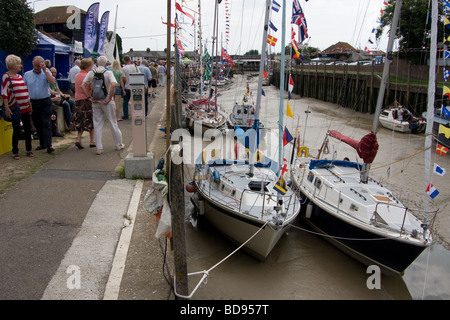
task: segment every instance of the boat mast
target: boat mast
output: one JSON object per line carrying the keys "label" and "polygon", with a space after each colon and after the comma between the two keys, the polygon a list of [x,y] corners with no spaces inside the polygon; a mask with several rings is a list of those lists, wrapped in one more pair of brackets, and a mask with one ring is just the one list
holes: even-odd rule
{"label": "boat mast", "polygon": [[[215,63],[215,67],[216,77],[217,77],[218,71],[217,72],[218,64],[216,59],[214,56],[214,50],[217,39],[217,35],[218,29],[217,31],[218,23],[217,24],[218,16],[218,12],[217,14],[218,8],[218,0],[215,0],[214,21],[213,32],[212,41],[211,58],[214,59]],[[213,68],[209,83],[209,88],[208,97],[209,95],[208,104],[208,109],[210,109],[211,103],[211,95],[210,97],[212,85],[212,80],[214,73],[214,68]],[[216,104],[215,107],[214,116],[216,119],[217,106]],[[217,93],[217,78],[216,79],[216,82],[215,89]],[[217,56],[217,51],[216,54]]]}
{"label": "boat mast", "polygon": [[282,24],[281,53],[280,76],[280,94],[279,117],[279,146],[278,169],[278,175],[279,173],[283,162],[282,155],[283,135],[283,126],[284,102],[285,80],[285,46],[286,12],[286,2],[287,1],[283,0],[282,17]]}
{"label": "boat mast", "polygon": [[[260,113],[261,99],[262,85],[264,70],[265,53],[268,35],[269,21],[269,15],[271,7],[271,0],[266,0],[266,9],[264,25],[264,29],[262,41],[261,56],[259,68],[258,86],[257,93],[257,97],[255,111],[255,123],[254,123],[256,130],[256,143],[259,143],[259,139]],[[253,161],[250,161],[250,169],[249,176],[253,176],[254,166]]]}
{"label": "boat mast", "polygon": [[[431,27],[430,59],[429,71],[428,94],[427,114],[425,136],[426,136],[425,143],[425,180],[427,184],[430,182],[431,168],[431,157],[432,135],[432,131],[434,119],[435,92],[436,78],[436,67],[437,45],[437,34],[438,12],[438,0],[432,0],[432,11],[431,16],[432,20]],[[424,222],[423,220],[424,230],[427,228],[428,204],[429,196],[425,193],[424,200]]]}
{"label": "boat mast", "polygon": [[202,40],[201,21],[201,0],[198,0],[198,11],[199,15],[198,20],[198,29],[199,34],[198,38],[199,40],[200,60],[200,78],[198,91],[201,95],[203,91],[203,89],[202,91],[203,85],[203,45]]}
{"label": "boat mast", "polygon": [[390,66],[392,62],[392,52],[393,46],[396,36],[397,28],[401,10],[402,4],[402,0],[396,0],[393,21],[391,26],[389,40],[386,54],[387,55],[383,71],[383,74],[380,86],[379,91],[374,118],[372,131],[375,135],[378,131],[379,119],[380,115],[387,83],[388,82]]}

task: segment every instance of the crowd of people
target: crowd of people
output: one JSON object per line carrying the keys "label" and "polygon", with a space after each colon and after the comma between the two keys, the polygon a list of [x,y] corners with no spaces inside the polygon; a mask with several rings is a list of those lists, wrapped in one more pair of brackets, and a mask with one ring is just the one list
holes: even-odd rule
{"label": "crowd of people", "polygon": [[[70,131],[77,131],[75,146],[79,149],[84,149],[82,142],[82,136],[85,131],[89,132],[90,141],[89,148],[96,148],[96,155],[103,154],[102,133],[105,119],[109,122],[112,135],[117,151],[123,150],[124,146],[121,132],[117,122],[129,119],[128,105],[131,98],[130,83],[130,73],[143,73],[146,79],[145,116],[148,117],[148,100],[149,96],[155,97],[157,93],[157,86],[165,86],[165,66],[146,61],[132,63],[128,55],[123,56],[124,66],[117,60],[113,61],[111,66],[104,55],[96,59],[90,58],[76,59],[73,66],[69,72],[69,87],[73,97],[62,92],[56,79],[57,69],[51,66],[49,61],[39,56],[34,57],[32,64],[34,69],[25,72],[22,78],[20,73],[22,69],[22,61],[20,57],[12,54],[6,57],[5,62],[8,70],[2,77],[1,90],[4,106],[5,117],[11,118],[15,107],[20,109],[20,118],[11,120],[13,129],[12,142],[13,159],[19,160],[19,140],[22,130],[24,131],[26,155],[30,157],[34,156],[32,149],[32,127],[33,125],[39,138],[39,144],[35,150],[45,150],[50,154],[54,153],[52,142],[52,136],[63,136],[52,124],[52,115],[57,107],[62,107],[66,125]],[[92,84],[96,72],[102,73],[107,94],[100,100],[93,99]],[[122,110],[124,114],[120,117],[120,101],[123,97]]]}

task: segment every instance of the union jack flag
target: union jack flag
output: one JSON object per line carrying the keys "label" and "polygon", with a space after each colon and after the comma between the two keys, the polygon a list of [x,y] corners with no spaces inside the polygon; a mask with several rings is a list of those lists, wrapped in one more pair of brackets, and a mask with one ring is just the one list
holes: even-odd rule
{"label": "union jack flag", "polygon": [[291,23],[299,26],[299,43],[303,42],[304,39],[308,38],[307,29],[307,25],[305,17],[302,9],[300,5],[298,0],[293,0],[292,16],[292,20]]}

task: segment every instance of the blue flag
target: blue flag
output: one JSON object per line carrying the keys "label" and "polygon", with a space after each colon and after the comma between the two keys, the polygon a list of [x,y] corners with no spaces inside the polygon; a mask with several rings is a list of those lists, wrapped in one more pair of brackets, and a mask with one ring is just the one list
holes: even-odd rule
{"label": "blue flag", "polygon": [[283,146],[286,146],[289,142],[293,140],[293,138],[289,131],[288,130],[286,126],[285,129],[283,136]]}
{"label": "blue flag", "polygon": [[275,32],[277,32],[278,28],[276,28],[274,24],[270,21],[270,23],[269,27]]}
{"label": "blue flag", "polygon": [[436,163],[434,163],[433,172],[438,175],[443,176],[445,175],[446,171],[445,169],[441,167]]}
{"label": "blue flag", "polygon": [[85,23],[84,44],[84,48],[90,52],[93,52],[96,44],[97,38],[97,27],[100,3],[96,2],[91,5],[88,10],[86,14]]}
{"label": "blue flag", "polygon": [[441,114],[446,117],[444,118],[447,120],[449,120],[450,116],[450,111],[444,106],[442,106]]}
{"label": "blue flag", "polygon": [[272,5],[272,9],[276,12],[278,12],[281,6],[274,0]]}
{"label": "blue flag", "polygon": [[109,11],[105,11],[107,12],[104,12],[101,18],[99,34],[99,39],[98,48],[97,52],[102,55],[104,50],[104,41],[105,41],[108,28],[109,18]]}

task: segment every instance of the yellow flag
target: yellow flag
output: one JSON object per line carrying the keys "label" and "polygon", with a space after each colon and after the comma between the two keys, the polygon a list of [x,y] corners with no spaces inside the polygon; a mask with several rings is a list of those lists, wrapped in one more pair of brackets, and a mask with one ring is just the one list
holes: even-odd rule
{"label": "yellow flag", "polygon": [[450,128],[447,127],[441,124],[439,128],[438,139],[440,144],[442,144],[448,147],[449,145],[450,147]]}
{"label": "yellow flag", "polygon": [[292,118],[294,118],[294,116],[289,104],[289,100],[288,99],[287,106],[287,111],[286,115]]}
{"label": "yellow flag", "polygon": [[446,94],[450,99],[450,89],[446,86],[444,85],[443,93],[444,97]]}

